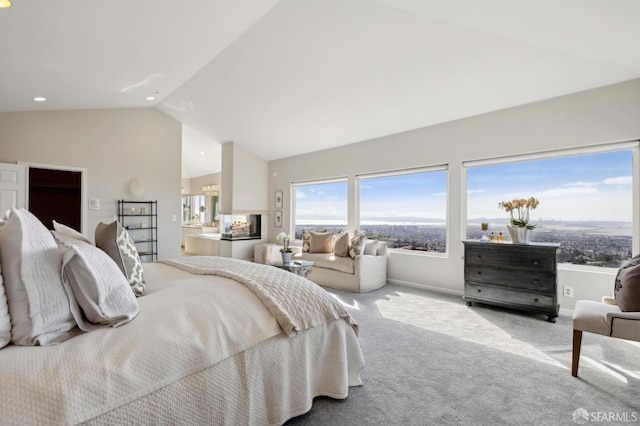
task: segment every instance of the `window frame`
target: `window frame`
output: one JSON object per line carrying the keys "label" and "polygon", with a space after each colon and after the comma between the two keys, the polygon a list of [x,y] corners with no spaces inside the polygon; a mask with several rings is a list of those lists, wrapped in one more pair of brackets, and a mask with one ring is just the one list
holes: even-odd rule
{"label": "window frame", "polygon": [[292,237],[291,242],[300,242],[303,240],[295,238],[296,218],[296,198],[295,194],[296,188],[301,187],[333,183],[345,183],[347,186],[347,190],[345,202],[347,206],[346,223],[346,228],[348,231],[349,225],[349,179],[345,176],[339,177],[302,181],[291,182],[290,187],[290,208],[289,217],[291,218],[289,224],[289,233]]}
{"label": "window frame", "polygon": [[427,256],[445,258],[449,256],[450,246],[449,207],[450,202],[449,179],[449,164],[440,164],[436,165],[390,170],[381,172],[361,173],[355,175],[354,215],[355,219],[355,229],[361,228],[361,213],[360,209],[361,203],[361,191],[360,189],[361,181],[369,179],[409,175],[445,171],[445,237],[446,241],[445,246],[445,250],[443,253],[430,251],[425,251],[407,250],[399,248],[388,248],[388,250],[398,254],[409,255]]}
{"label": "window frame", "polygon": [[[581,147],[542,151],[534,153],[495,157],[477,160],[462,161],[461,176],[461,218],[460,229],[462,242],[468,238],[466,232],[467,226],[468,198],[468,168],[509,164],[524,162],[594,154],[628,150],[632,151],[632,240],[632,257],[640,253],[640,220],[634,218],[640,218],[640,173],[639,169],[640,161],[640,140],[633,140],[586,146]],[[604,271],[616,268],[610,268],[587,265],[574,265],[560,262],[557,266],[561,269],[571,269],[595,271]]]}

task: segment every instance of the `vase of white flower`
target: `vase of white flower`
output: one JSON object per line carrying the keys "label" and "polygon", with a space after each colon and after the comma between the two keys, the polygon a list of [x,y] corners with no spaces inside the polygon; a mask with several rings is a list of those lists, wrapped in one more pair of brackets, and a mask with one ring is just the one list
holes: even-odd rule
{"label": "vase of white flower", "polygon": [[290,236],[284,232],[280,232],[276,237],[277,240],[283,242],[283,247],[280,251],[282,256],[283,264],[287,264],[291,263],[292,251],[289,245],[290,240]]}
{"label": "vase of white flower", "polygon": [[[506,226],[513,243],[528,244],[530,241],[531,234],[536,225],[529,224],[530,210],[534,209],[538,206],[539,202],[536,198],[532,197],[528,199],[515,199],[511,201],[504,201],[499,203],[499,207],[510,213],[510,224]],[[517,213],[517,219],[514,215],[515,210]]]}

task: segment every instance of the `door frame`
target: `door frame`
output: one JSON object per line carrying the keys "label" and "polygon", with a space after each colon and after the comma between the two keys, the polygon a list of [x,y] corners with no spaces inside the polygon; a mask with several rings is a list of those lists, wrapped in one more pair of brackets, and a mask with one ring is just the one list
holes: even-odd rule
{"label": "door frame", "polygon": [[18,164],[25,166],[25,204],[27,209],[29,209],[29,189],[30,187],[29,182],[30,168],[34,168],[54,170],[64,171],[81,172],[81,228],[80,233],[87,235],[88,198],[88,170],[84,168],[69,166],[55,165],[18,161]]}

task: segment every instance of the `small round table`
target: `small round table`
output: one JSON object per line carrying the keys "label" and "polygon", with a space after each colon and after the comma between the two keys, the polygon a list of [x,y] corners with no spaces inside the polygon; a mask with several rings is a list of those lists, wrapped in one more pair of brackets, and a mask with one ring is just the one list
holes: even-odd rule
{"label": "small round table", "polygon": [[315,262],[309,261],[293,261],[289,263],[285,263],[281,262],[274,262],[270,263],[270,265],[287,271],[296,274],[300,276],[305,277],[309,274]]}

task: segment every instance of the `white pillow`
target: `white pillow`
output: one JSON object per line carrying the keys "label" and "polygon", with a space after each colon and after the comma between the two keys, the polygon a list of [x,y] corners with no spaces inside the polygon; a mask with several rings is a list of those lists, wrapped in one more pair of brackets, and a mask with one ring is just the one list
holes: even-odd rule
{"label": "white pillow", "polygon": [[63,282],[67,291],[72,312],[80,328],[85,331],[90,331],[97,325],[117,327],[131,321],[138,314],[138,304],[127,280],[113,260],[103,251],[89,243],[71,239],[65,235],[61,235],[53,231],[56,238],[67,250],[63,258],[62,270],[63,274]]}
{"label": "white pillow", "polygon": [[373,240],[367,239],[364,248],[364,255],[369,255],[376,256],[378,248],[379,242],[378,240]]}
{"label": "white pillow", "polygon": [[[9,344],[11,340],[11,324],[5,292],[1,270],[0,266],[0,348],[1,348]],[[0,227],[5,224],[4,216],[0,220]]]}
{"label": "white pillow", "polygon": [[57,222],[53,219],[53,224],[54,230],[60,233],[81,241],[91,244],[93,244],[85,235],[68,226]]}
{"label": "white pillow", "polygon": [[32,214],[26,210],[13,208],[6,222],[0,229],[0,258],[11,320],[12,342],[19,345],[47,345],[61,342],[73,336],[77,325],[70,310],[68,298],[62,284],[61,271],[63,251],[59,248],[49,230]]}

